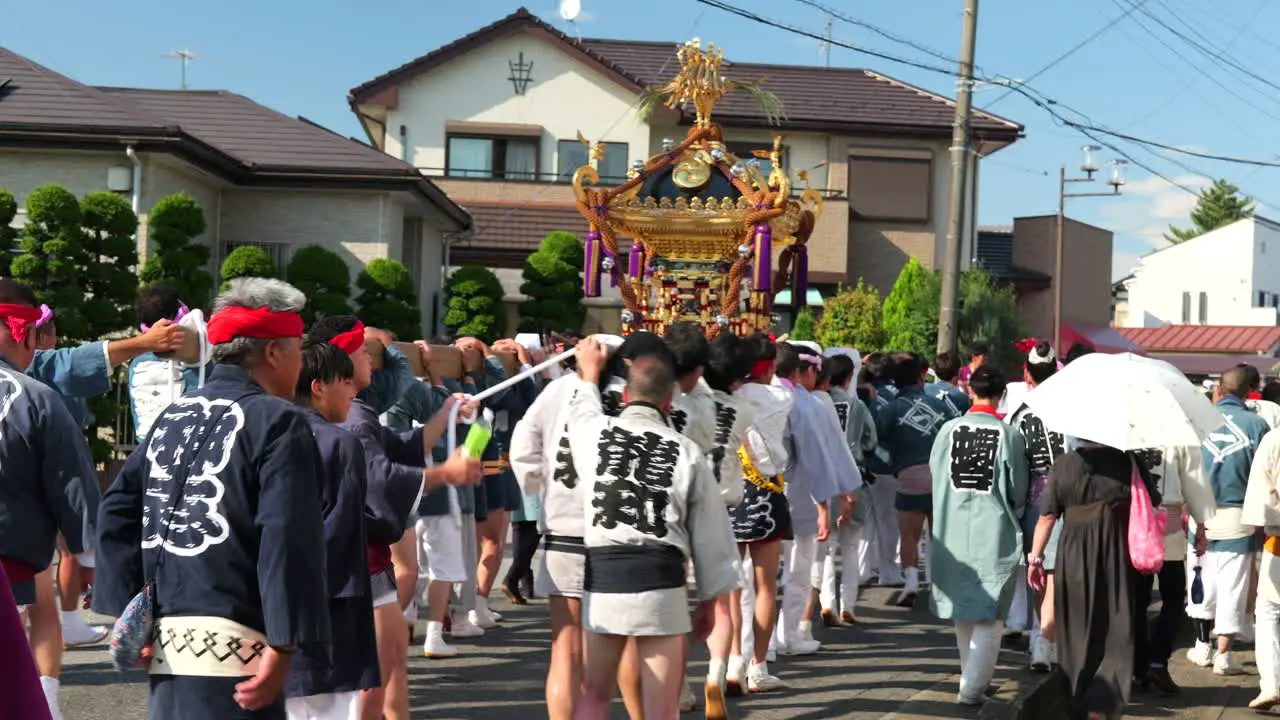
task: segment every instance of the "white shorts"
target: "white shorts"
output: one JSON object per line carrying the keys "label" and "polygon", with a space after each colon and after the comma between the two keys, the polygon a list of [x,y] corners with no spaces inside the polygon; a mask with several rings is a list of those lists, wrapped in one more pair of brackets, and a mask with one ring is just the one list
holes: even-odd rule
{"label": "white shorts", "polygon": [[361,694],[357,691],[337,693],[330,693],[286,699],[286,713],[288,720],[359,720],[361,707]]}
{"label": "white shorts", "polygon": [[535,581],[535,592],[542,597],[560,596],[578,599],[582,599],[585,576],[585,550],[582,554],[554,550],[544,549],[541,566]]}
{"label": "white shorts", "polygon": [[1256,553],[1210,552],[1199,558],[1203,599],[1203,603],[1197,604],[1190,602],[1192,584],[1195,580],[1194,563],[1187,571],[1188,593],[1187,616],[1194,619],[1214,622],[1212,635],[1235,635],[1245,631],[1248,623],[1247,609],[1251,573]]}
{"label": "white shorts", "polygon": [[418,538],[418,548],[419,568],[425,567],[428,580],[452,583],[464,583],[468,578],[464,560],[462,528],[456,519],[448,515],[420,517],[415,526]]}

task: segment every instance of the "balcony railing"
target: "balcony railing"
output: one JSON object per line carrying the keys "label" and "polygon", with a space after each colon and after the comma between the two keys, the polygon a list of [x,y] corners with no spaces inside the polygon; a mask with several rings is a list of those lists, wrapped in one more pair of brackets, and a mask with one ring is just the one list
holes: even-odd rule
{"label": "balcony railing", "polygon": [[[433,178],[442,178],[452,181],[462,181],[561,184],[567,185],[571,183],[573,173],[511,172],[501,172],[485,169],[475,170],[418,166],[417,170],[425,176]],[[815,188],[826,199],[837,199],[845,197],[843,189]],[[601,177],[599,182],[593,184],[599,186],[615,186],[627,181],[627,177]],[[793,189],[792,197],[797,198],[802,194],[803,188]]]}

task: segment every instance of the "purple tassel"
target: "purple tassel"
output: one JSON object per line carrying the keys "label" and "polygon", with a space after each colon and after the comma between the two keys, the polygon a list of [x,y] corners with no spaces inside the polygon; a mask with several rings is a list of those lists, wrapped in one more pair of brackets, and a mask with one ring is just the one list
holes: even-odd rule
{"label": "purple tassel", "polygon": [[796,245],[795,250],[795,265],[793,283],[793,296],[795,307],[799,308],[807,306],[808,274],[808,265],[807,250],[804,245]]}
{"label": "purple tassel", "polygon": [[640,280],[643,269],[642,243],[638,240],[633,240],[630,250],[628,266],[628,274],[631,280]]}
{"label": "purple tassel", "polygon": [[584,297],[599,297],[601,293],[600,284],[600,273],[601,267],[600,256],[602,248],[601,237],[599,230],[590,230],[585,245],[584,276]]}
{"label": "purple tassel", "polygon": [[761,292],[769,292],[771,288],[772,256],[771,229],[767,222],[760,222],[755,226],[754,249],[753,290]]}

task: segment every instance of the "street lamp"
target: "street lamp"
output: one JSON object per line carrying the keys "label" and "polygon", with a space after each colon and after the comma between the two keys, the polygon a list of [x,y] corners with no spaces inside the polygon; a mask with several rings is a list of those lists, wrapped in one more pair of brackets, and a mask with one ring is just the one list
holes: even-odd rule
{"label": "street lamp", "polygon": [[1059,200],[1057,210],[1055,237],[1055,253],[1056,257],[1054,279],[1054,345],[1062,353],[1062,313],[1064,257],[1065,202],[1067,198],[1092,197],[1112,197],[1121,195],[1121,187],[1125,184],[1124,169],[1127,162],[1123,160],[1110,161],[1111,173],[1107,182],[1112,188],[1112,192],[1086,193],[1066,193],[1067,183],[1083,183],[1095,181],[1094,175],[1100,170],[1093,154],[1103,149],[1096,145],[1081,146],[1084,158],[1080,170],[1085,173],[1085,177],[1067,178],[1065,163],[1060,169]]}

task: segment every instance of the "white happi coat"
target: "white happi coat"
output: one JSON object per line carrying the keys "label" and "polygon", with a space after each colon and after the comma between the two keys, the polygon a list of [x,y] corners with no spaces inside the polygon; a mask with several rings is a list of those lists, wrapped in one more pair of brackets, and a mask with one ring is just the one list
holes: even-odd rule
{"label": "white happi coat", "polygon": [[745,437],[753,415],[749,405],[737,401],[734,396],[714,390],[702,378],[690,393],[677,392],[669,418],[672,427],[694,441],[709,461],[726,507],[734,507],[742,501],[741,464],[737,451]]}
{"label": "white happi coat", "polygon": [[746,383],[738,390],[737,395],[753,408],[755,416],[747,431],[746,440],[748,452],[757,469],[767,477],[773,477],[788,469],[790,458],[785,441],[787,423],[794,401],[791,391],[780,385],[766,385],[758,383]]}
{"label": "white happi coat", "polygon": [[[1264,436],[1258,447],[1251,468],[1241,515],[1241,523],[1248,526],[1264,528],[1264,532],[1271,537],[1280,536],[1280,433],[1272,432]],[[1259,596],[1275,603],[1280,603],[1280,558],[1270,552],[1262,552],[1258,589]]]}
{"label": "white happi coat", "polygon": [[[572,397],[583,384],[576,374],[567,374],[549,383],[517,424],[512,435],[509,460],[524,495],[540,495],[541,513],[538,520],[540,533],[570,537],[582,537],[584,525],[579,487],[570,458],[566,433]],[[621,391],[625,384],[620,378],[612,378],[608,387],[611,403],[620,404]]]}
{"label": "white happi coat", "polygon": [[[592,560],[601,549],[640,547],[652,550],[655,557],[673,547],[692,564],[699,598],[706,601],[733,589],[737,584],[736,550],[714,476],[705,455],[694,442],[673,429],[657,408],[643,404],[627,405],[616,419],[606,416],[597,387],[579,380],[569,410],[569,441],[582,492],[582,512],[586,519],[584,538],[591,572],[603,574],[607,569]],[[680,586],[631,592],[593,592],[589,583],[583,601],[583,624],[593,633],[635,636],[681,635],[691,630],[686,587]]]}

